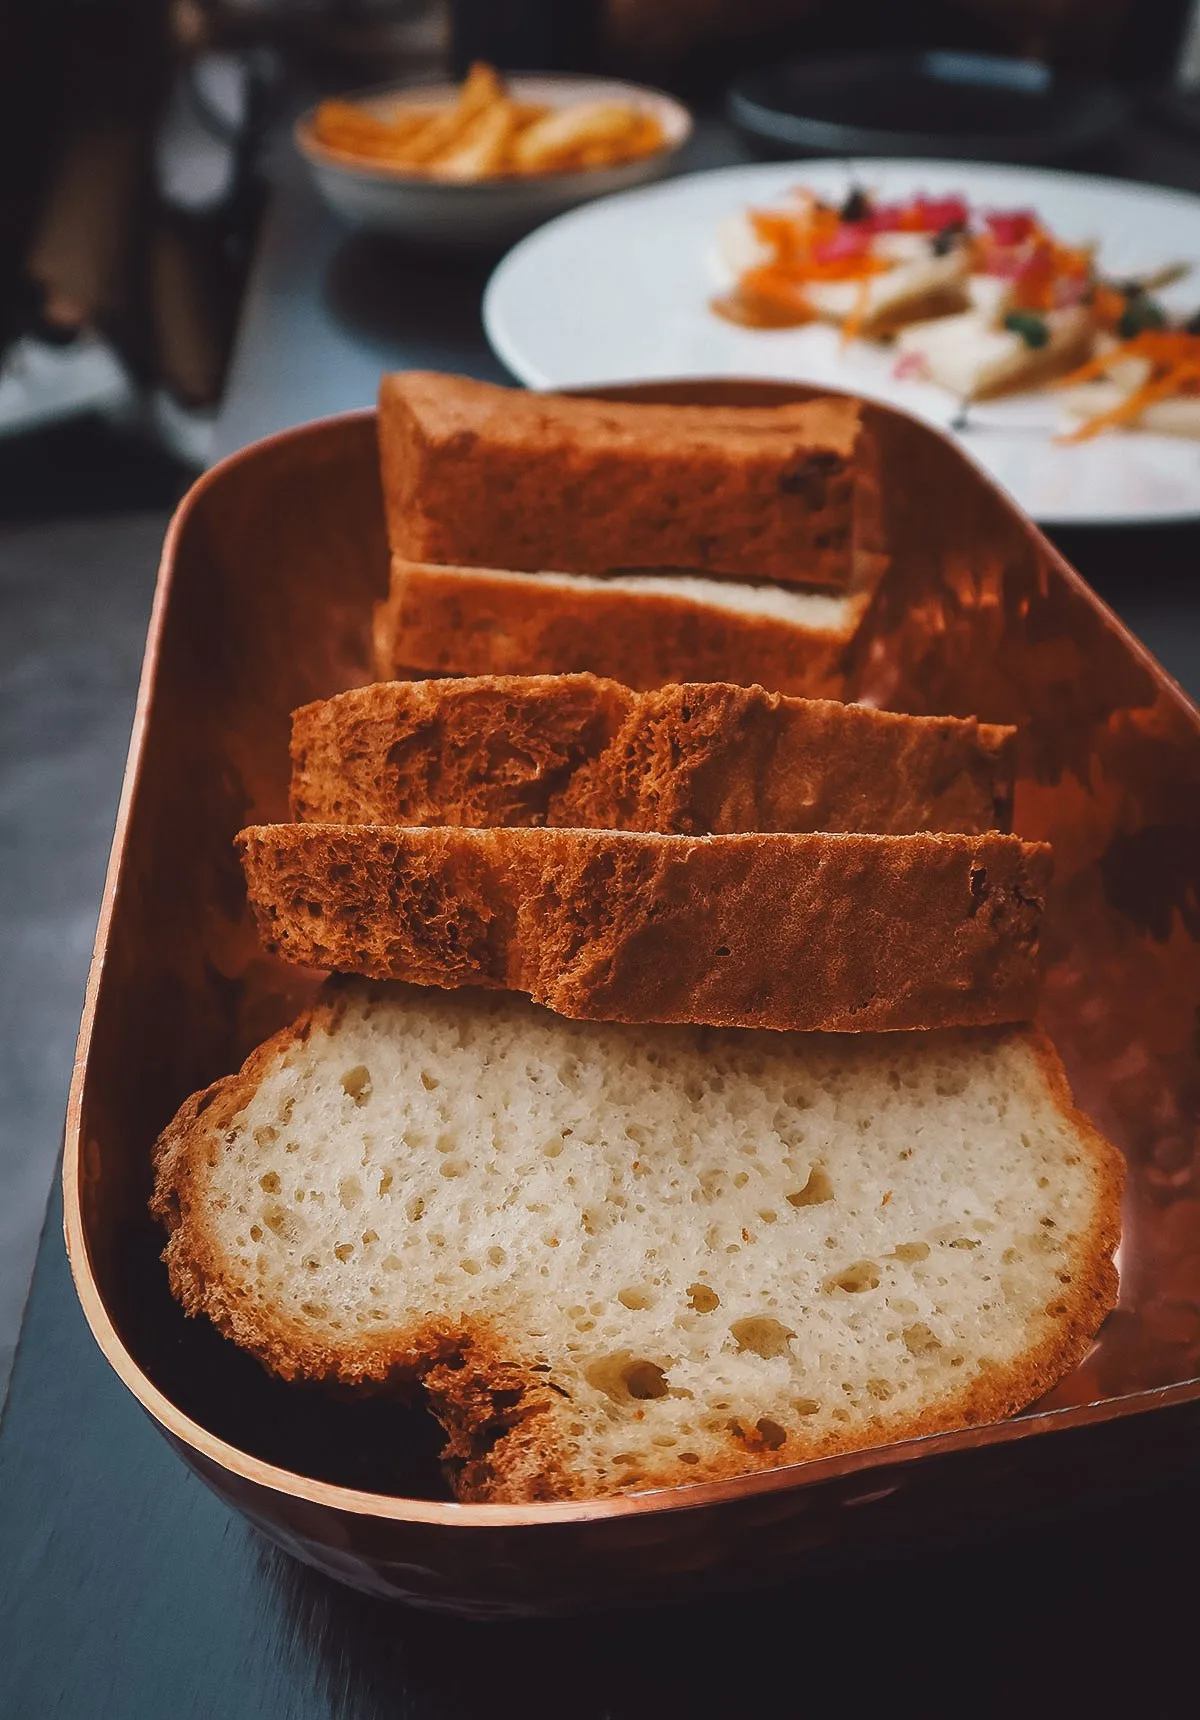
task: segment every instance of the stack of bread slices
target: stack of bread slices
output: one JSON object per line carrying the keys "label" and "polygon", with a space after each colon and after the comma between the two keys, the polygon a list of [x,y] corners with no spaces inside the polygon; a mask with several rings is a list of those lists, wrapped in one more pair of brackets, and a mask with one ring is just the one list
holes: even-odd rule
{"label": "stack of bread slices", "polygon": [[840,697],[845,653],[863,619],[884,564],[874,541],[875,460],[857,402],[845,397],[757,409],[643,405],[543,396],[427,373],[404,373],[384,379],[378,408],[383,482],[392,555],[390,593],[375,619],[376,670],[381,679],[408,673],[557,673],[588,669],[642,691],[675,681],[731,681],[799,695]]}
{"label": "stack of bread slices", "polygon": [[[250,828],[238,838],[251,900],[267,948],[337,975],[315,1007],[226,1079],[186,1102],[158,1143],[156,1197],[174,1293],[285,1378],[423,1393],[447,1430],[446,1471],[457,1498],[490,1501],[585,1497],[730,1475],[1006,1415],[1032,1401],[1081,1359],[1116,1294],[1120,1159],[1074,1107],[1053,1047],[1031,1026],[1049,851],[1010,835],[1013,731],[969,719],[907,717],[756,685],[755,627],[792,628],[790,689],[828,684],[819,628],[756,603],[854,605],[855,408],[840,401],[747,414],[555,401],[420,375],[386,380],[380,426],[394,558],[391,594],[376,620],[381,672],[453,670],[446,678],[385,679],[303,708],[293,718],[292,824]],[[798,575],[842,590],[824,598],[745,580]],[[712,610],[725,615],[720,652],[704,642]]]}

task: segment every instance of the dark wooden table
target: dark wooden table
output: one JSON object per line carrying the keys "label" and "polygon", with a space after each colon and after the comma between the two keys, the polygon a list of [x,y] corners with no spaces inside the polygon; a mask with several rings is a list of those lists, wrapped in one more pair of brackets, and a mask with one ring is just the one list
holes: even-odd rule
{"label": "dark wooden table", "polygon": [[[722,1716],[780,1720],[820,1703],[855,1717],[921,1707],[932,1715],[990,1712],[1018,1703],[1026,1713],[1114,1713],[1132,1679],[1138,1714],[1163,1717],[1195,1704],[1194,1550],[1200,1539],[1200,1471],[1165,1488],[1147,1471],[1082,1515],[1017,1525],[982,1542],[957,1523],[930,1523],[928,1543],[909,1557],[856,1565],[826,1561],[786,1590],[681,1608],[566,1622],[484,1625],[449,1620],[360,1597],[292,1563],[232,1516],[188,1473],[105,1365],[80,1316],[64,1257],[58,1195],[51,1202],[0,1436],[0,1716],[5,1720],[302,1720],[505,1716]],[[222,450],[288,422],[368,401],[379,369],[412,362],[498,375],[476,323],[483,271],[416,264],[336,233],[299,181],[285,172],[266,231],[221,432]],[[1063,546],[1186,686],[1200,691],[1200,530],[1070,535]],[[1138,135],[1116,165],[1143,177],[1200,188],[1200,155],[1177,142]],[[736,146],[710,132],[694,165],[730,158]]]}

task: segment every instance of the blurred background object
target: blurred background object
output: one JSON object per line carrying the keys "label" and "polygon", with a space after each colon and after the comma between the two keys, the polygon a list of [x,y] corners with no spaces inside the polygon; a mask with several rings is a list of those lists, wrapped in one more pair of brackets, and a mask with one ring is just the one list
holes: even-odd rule
{"label": "blurred background object", "polygon": [[1071,161],[1094,153],[1114,136],[1127,118],[1127,101],[1114,84],[1058,72],[1039,60],[941,48],[785,59],[751,69],[734,80],[727,95],[727,114],[765,153],[786,158],[805,153],[1043,164]]}
{"label": "blurred background object", "polygon": [[507,70],[586,72],[596,69],[604,54],[605,0],[451,0],[451,45],[453,74],[461,77],[473,61],[482,60]]}
{"label": "blurred background object", "polygon": [[[89,411],[156,439],[193,468],[205,462],[228,367],[262,201],[267,139],[310,97],[404,77],[456,74],[480,57],[508,70],[587,71],[645,79],[704,106],[716,105],[738,73],[854,51],[949,50],[1004,55],[1044,63],[1054,78],[1101,78],[1155,98],[1165,117],[1186,126],[1195,116],[1200,43],[1194,0],[917,0],[567,0],[45,0],[0,7],[0,436]],[[1033,146],[1030,120],[1023,150],[1013,132],[1008,156],[1047,159],[1055,152]],[[1074,130],[1098,137],[1107,121],[1092,106]]]}
{"label": "blurred background object", "polygon": [[[615,79],[569,73],[498,74],[488,63],[474,60],[467,80],[438,83],[404,81],[360,94],[353,103],[323,101],[298,118],[292,136],[324,201],[347,225],[390,235],[421,250],[498,255],[526,232],[584,202],[631,188],[669,173],[693,131],[689,109],[662,92]],[[442,136],[433,154],[427,152],[424,114],[436,105]],[[525,118],[512,121],[513,104],[524,109]]]}
{"label": "blurred background object", "polygon": [[257,159],[264,68],[253,53],[220,52],[218,15],[194,0],[50,0],[43,6],[6,7],[1,25],[0,104],[3,231],[0,237],[0,433],[10,434],[89,409],[147,425],[192,465],[204,463],[211,413],[219,400],[258,211]]}
{"label": "blurred background object", "polygon": [[1138,5],[1132,0],[906,0],[902,5],[890,0],[607,0],[608,39],[613,51],[649,63],[682,69],[697,80],[722,84],[747,64],[799,53],[812,56],[870,49],[955,48],[1044,61],[1059,72],[1108,76],[1122,83],[1153,82],[1171,77],[1189,24],[1193,0],[1158,0]]}

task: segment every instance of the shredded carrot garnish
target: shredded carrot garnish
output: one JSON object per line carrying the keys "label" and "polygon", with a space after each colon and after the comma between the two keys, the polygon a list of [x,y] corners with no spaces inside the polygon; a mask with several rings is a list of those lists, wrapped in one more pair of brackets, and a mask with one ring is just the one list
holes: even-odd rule
{"label": "shredded carrot garnish", "polygon": [[1139,334],[1101,354],[1059,379],[1059,386],[1067,386],[1092,380],[1107,375],[1118,362],[1131,357],[1141,357],[1158,367],[1171,367],[1200,360],[1200,337],[1182,331],[1154,330]]}
{"label": "shredded carrot garnish", "polygon": [[1129,351],[1132,343],[1122,343],[1122,345],[1106,353],[1094,357],[1080,366],[1056,379],[1054,386],[1065,387],[1092,381],[1107,376],[1115,361],[1122,357],[1137,356]]}
{"label": "shredded carrot garnish", "polygon": [[1104,283],[1100,283],[1095,286],[1091,302],[1092,313],[1098,325],[1109,331],[1115,331],[1127,309],[1128,301],[1125,294]]}
{"label": "shredded carrot garnish", "polygon": [[1061,385],[1084,383],[1108,375],[1121,360],[1133,357],[1145,359],[1153,366],[1150,376],[1115,406],[1086,420],[1075,429],[1057,438],[1061,443],[1075,443],[1089,439],[1109,429],[1136,422],[1148,407],[1158,401],[1195,390],[1200,381],[1200,337],[1180,331],[1146,331],[1100,355],[1061,379]]}
{"label": "shredded carrot garnish", "polygon": [[803,292],[803,280],[768,265],[745,272],[741,280],[740,289],[748,296],[780,309],[787,309],[806,319],[815,315]]}
{"label": "shredded carrot garnish", "polygon": [[1161,377],[1151,380],[1132,392],[1118,405],[1087,420],[1075,430],[1056,438],[1060,443],[1069,444],[1087,440],[1109,429],[1136,422],[1149,405],[1182,392],[1183,382],[1200,380],[1200,364],[1180,368]]}
{"label": "shredded carrot garnish", "polygon": [[869,281],[889,269],[890,262],[872,253],[869,231],[844,222],[837,211],[806,197],[793,210],[751,210],[749,218],[756,237],[774,253],[770,260],[743,273],[738,288],[748,307],[761,306],[764,321],[774,320],[771,313],[790,312],[796,321],[811,320],[816,314],[804,293],[805,284],[850,281],[860,283],[855,307],[842,324],[843,342],[854,338],[863,324],[869,302]]}

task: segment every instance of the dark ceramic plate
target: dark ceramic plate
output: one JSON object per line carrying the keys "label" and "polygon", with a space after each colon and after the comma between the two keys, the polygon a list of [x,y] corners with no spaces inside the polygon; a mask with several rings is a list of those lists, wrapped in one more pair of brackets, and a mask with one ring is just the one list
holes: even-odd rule
{"label": "dark ceramic plate", "polygon": [[1064,79],[1037,62],[945,50],[790,61],[744,74],[728,92],[728,114],[735,124],[776,153],[888,155],[1026,163],[1057,162],[1084,154],[1111,136],[1127,116],[1124,99],[1112,86]]}

